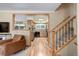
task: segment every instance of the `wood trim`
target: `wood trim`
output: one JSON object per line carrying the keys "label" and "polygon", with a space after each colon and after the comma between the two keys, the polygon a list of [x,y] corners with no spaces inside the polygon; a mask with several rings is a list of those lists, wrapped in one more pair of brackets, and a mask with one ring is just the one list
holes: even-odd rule
{"label": "wood trim", "polygon": [[50,13],[40,13],[42,14],[38,13],[12,13],[15,15],[48,15]]}
{"label": "wood trim", "polygon": [[55,52],[56,48],[55,50],[55,40],[56,42],[55,37],[55,32],[53,30],[52,35],[52,49],[53,47],[52,51],[53,49],[52,53],[54,57],[56,55]]}
{"label": "wood trim", "polygon": [[[41,23],[37,23],[33,21],[34,24],[39,24]],[[43,24],[47,24],[48,22],[47,23],[43,23]]]}
{"label": "wood trim", "polygon": [[12,29],[14,30],[14,26],[15,18],[15,14],[13,14],[13,24],[11,25],[13,25]]}
{"label": "wood trim", "polygon": [[58,32],[60,28],[64,27],[67,23],[67,22],[76,18],[76,16],[73,16],[71,19],[67,20],[66,20],[53,29],[53,30],[57,32],[57,30]]}
{"label": "wood trim", "polygon": [[[48,16],[48,31],[50,28],[50,13]],[[50,32],[48,32],[48,45],[50,48]]]}
{"label": "wood trim", "polygon": [[68,19],[71,17],[69,15],[68,17],[63,20],[63,21],[58,24],[53,28],[49,30],[49,32],[57,28],[58,27]]}
{"label": "wood trim", "polygon": [[[31,41],[32,37],[31,37],[29,37],[30,43],[30,47],[31,45],[31,43],[32,39]],[[31,36],[31,29],[30,31],[30,36]]]}
{"label": "wood trim", "polygon": [[71,38],[69,42],[68,42],[64,45],[62,47],[61,46],[59,50],[56,50],[56,54],[64,48],[71,42],[73,42],[73,40],[78,36],[74,35],[75,36]]}

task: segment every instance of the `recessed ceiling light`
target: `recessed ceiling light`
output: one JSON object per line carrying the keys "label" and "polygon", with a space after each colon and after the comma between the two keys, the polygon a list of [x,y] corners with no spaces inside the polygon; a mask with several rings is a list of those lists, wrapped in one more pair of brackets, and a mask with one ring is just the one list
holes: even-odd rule
{"label": "recessed ceiling light", "polygon": [[38,20],[43,21],[45,19],[40,19]]}

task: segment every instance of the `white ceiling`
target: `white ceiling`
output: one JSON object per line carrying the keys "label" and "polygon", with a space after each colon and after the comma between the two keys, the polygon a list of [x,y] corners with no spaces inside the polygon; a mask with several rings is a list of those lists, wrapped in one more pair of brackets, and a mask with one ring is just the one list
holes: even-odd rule
{"label": "white ceiling", "polygon": [[61,4],[59,3],[0,3],[0,10],[17,10],[30,11],[53,11]]}

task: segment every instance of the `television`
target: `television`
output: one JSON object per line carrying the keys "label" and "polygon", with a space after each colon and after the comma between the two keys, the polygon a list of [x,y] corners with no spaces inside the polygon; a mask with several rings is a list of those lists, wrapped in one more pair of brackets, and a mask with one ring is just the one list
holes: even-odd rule
{"label": "television", "polygon": [[9,31],[9,22],[0,22],[0,33],[8,33]]}

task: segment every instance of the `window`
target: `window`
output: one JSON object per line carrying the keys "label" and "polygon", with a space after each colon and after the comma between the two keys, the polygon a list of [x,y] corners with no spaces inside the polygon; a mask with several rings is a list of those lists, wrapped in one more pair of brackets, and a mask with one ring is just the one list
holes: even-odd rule
{"label": "window", "polygon": [[14,25],[14,29],[17,30],[28,30],[27,19],[26,20],[26,15],[21,15],[15,14],[14,22],[15,20]]}
{"label": "window", "polygon": [[[34,20],[37,21],[38,19],[39,21],[43,19],[47,20],[48,19],[48,15],[36,15],[36,14],[35,15],[32,15],[32,14],[14,14],[14,24],[13,25],[14,25],[14,30],[29,30],[30,27],[32,27],[34,24],[32,24],[33,22],[28,22],[28,20]],[[46,26],[45,25],[42,25],[42,24],[36,25],[37,26],[37,28],[41,29],[41,28],[44,29]],[[42,22],[41,22],[42,23]],[[30,23],[31,23],[31,24]],[[30,24],[30,25],[29,24]]]}
{"label": "window", "polygon": [[48,25],[44,24],[36,24],[35,27],[37,29],[46,29],[46,26]]}
{"label": "window", "polygon": [[15,30],[25,30],[26,28],[26,24],[19,22],[17,22],[14,24]]}

